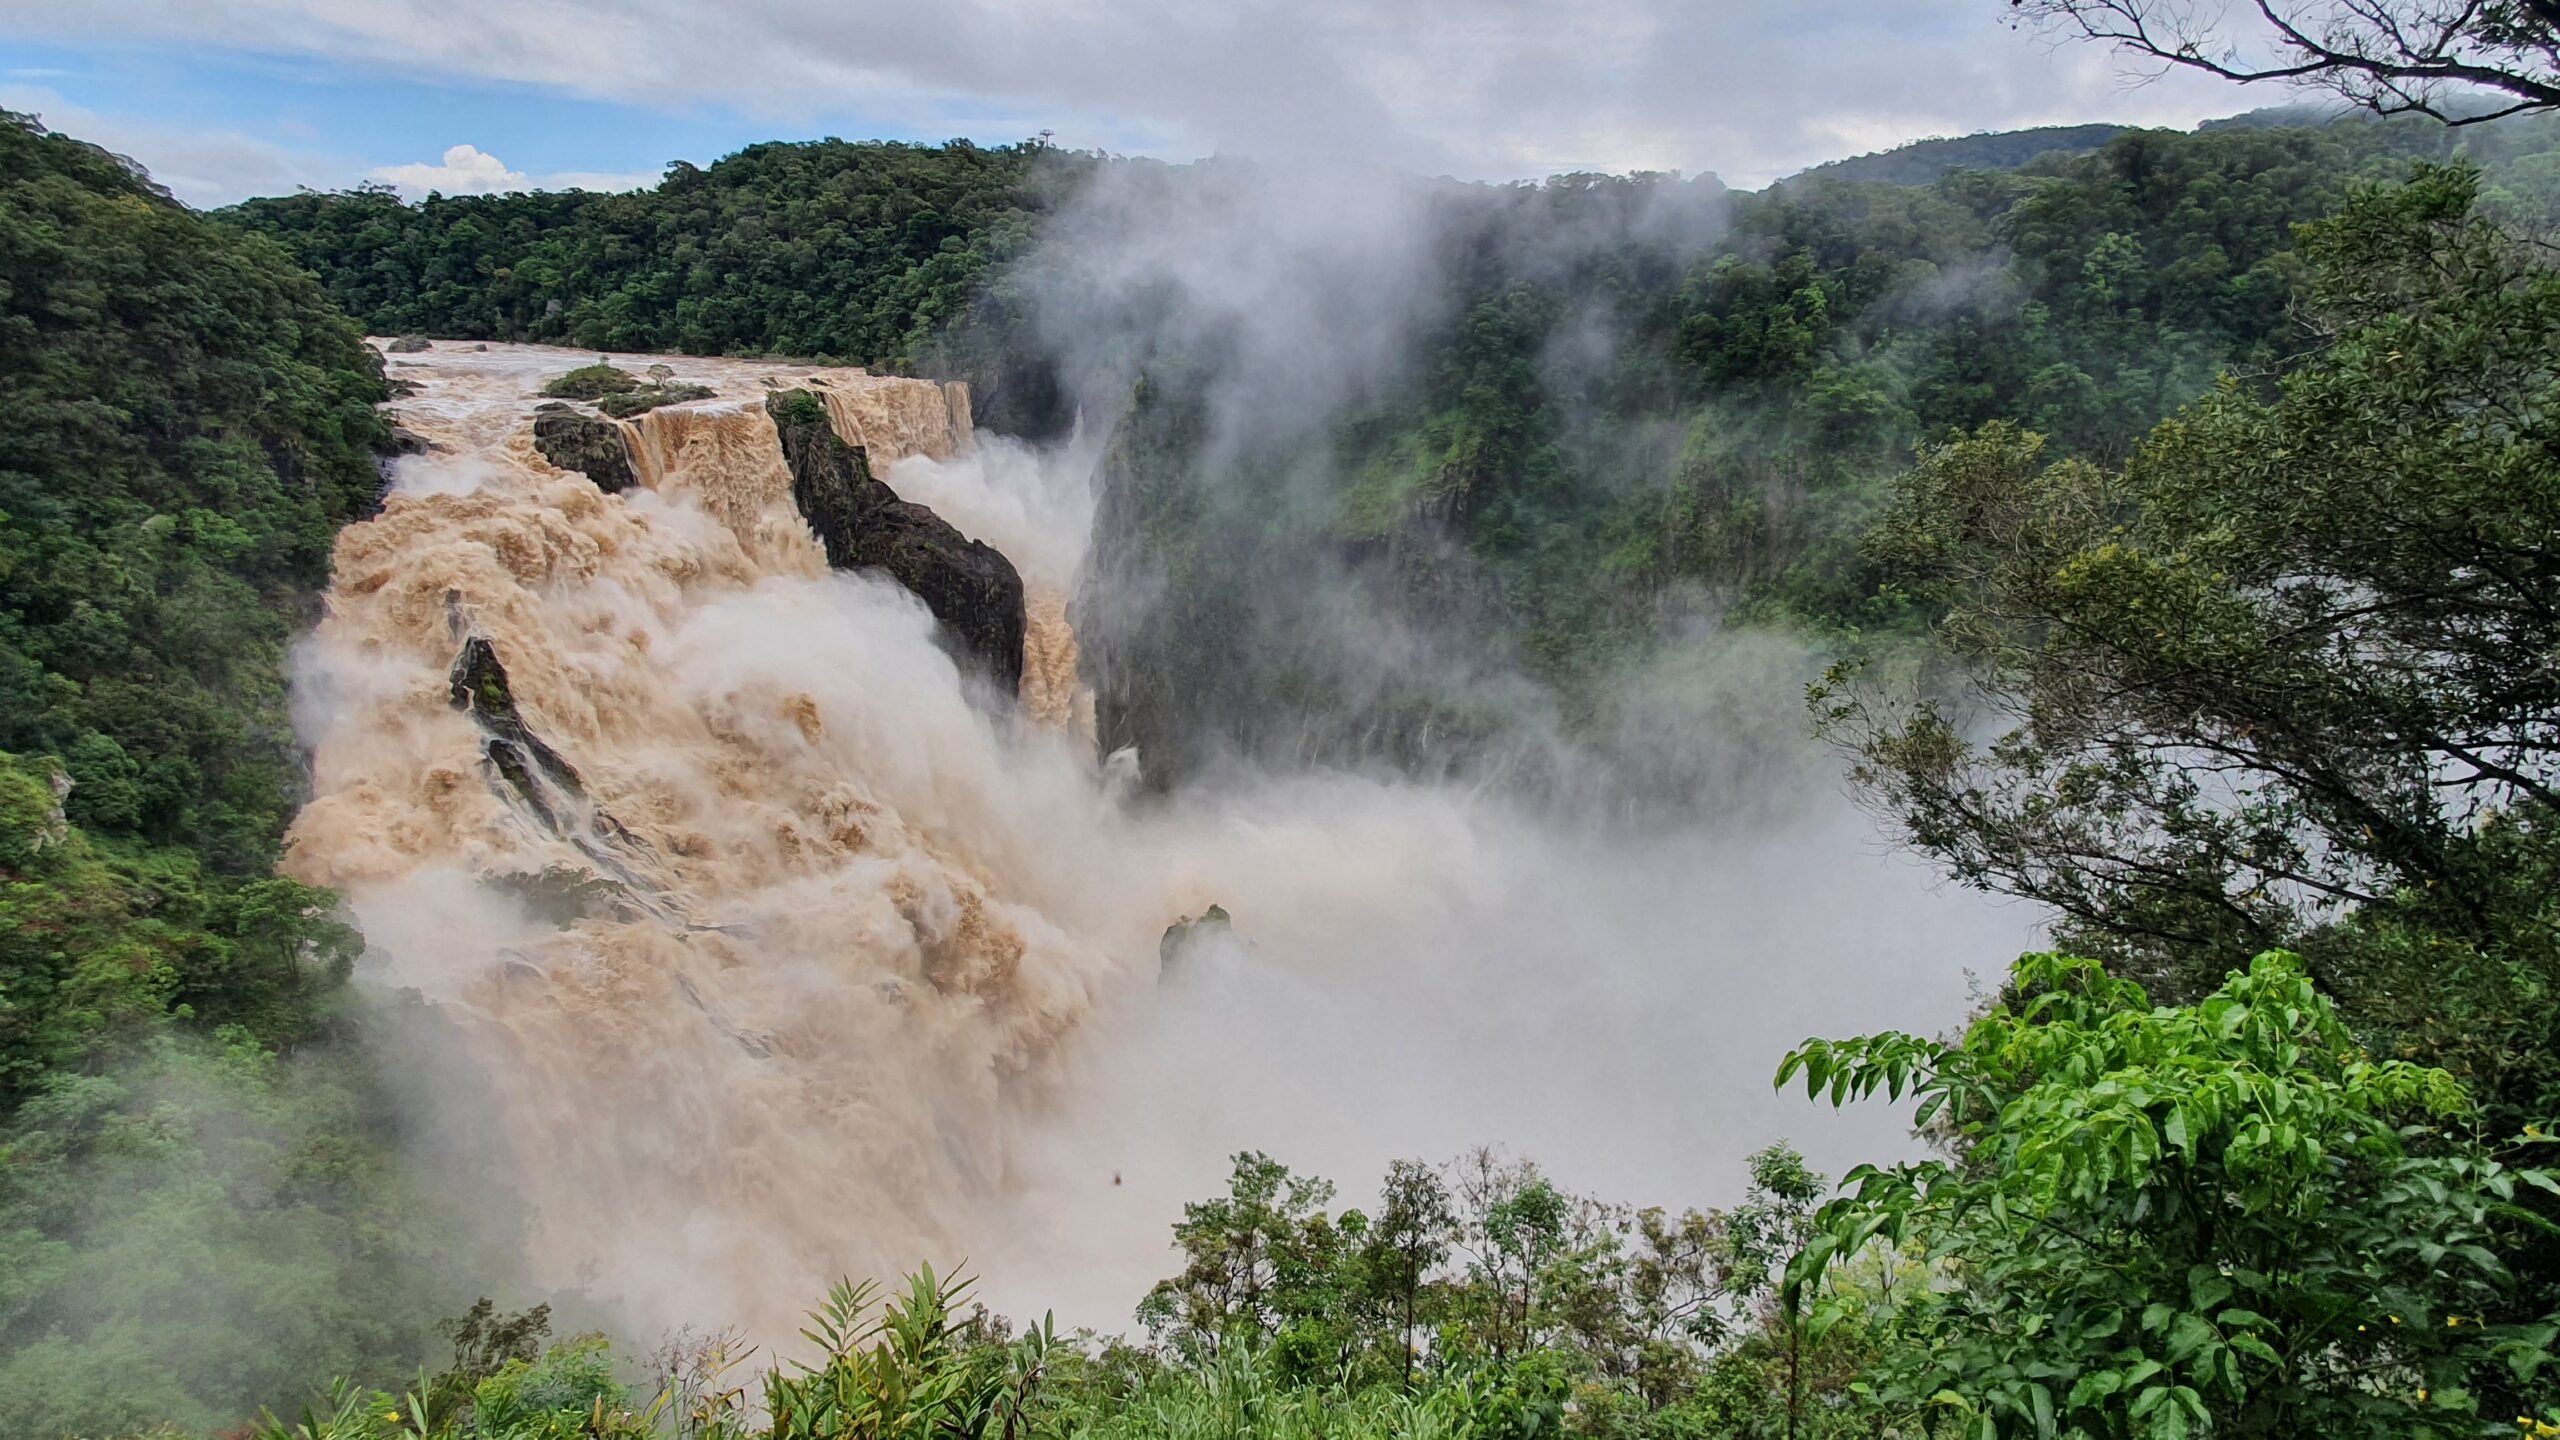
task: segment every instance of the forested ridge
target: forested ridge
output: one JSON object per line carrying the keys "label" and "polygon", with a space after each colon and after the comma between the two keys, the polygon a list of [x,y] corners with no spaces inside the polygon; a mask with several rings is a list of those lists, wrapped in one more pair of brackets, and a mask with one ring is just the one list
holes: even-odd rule
{"label": "forested ridge", "polygon": [[[196,216],[110,155],[12,118],[0,190],[0,746],[0,1436],[257,1433],[272,1440],[768,1435],[2095,1436],[2560,1434],[2560,1182],[2542,1169],[2560,1090],[2553,835],[2560,280],[2539,237],[2560,196],[2560,132],[2533,116],[2459,132],[2414,119],[2153,132],[1910,185],[1812,175],[1750,196],[1662,176],[1438,189],[1411,360],[1378,388],[1212,452],[1226,352],[1206,344],[1127,353],[1095,563],[1151,604],[1083,609],[1109,725],[1174,774],[1235,750],[1437,769],[1500,757],[1535,709],[1605,753],[1626,676],[1706,628],[1782,632],[1827,663],[1811,712],[1886,822],[1959,881],[2036,902],[2065,952],[2022,959],[1964,1034],[1807,1041],[1778,1077],[1834,1104],[1882,1094],[1935,1143],[1930,1160],[1824,1178],[1783,1146],[1759,1153],[1732,1208],[1642,1211],[1561,1190],[1531,1162],[1492,1151],[1394,1166],[1367,1207],[1259,1152],[1174,1226],[1175,1260],[1126,1339],[1061,1334],[975,1312],[951,1275],[820,1297],[802,1367],[711,1338],[551,1336],[549,1313],[450,1294],[457,1233],[397,1156],[398,1121],[367,1059],[386,1038],[338,989],[360,945],[322,894],[268,874],[298,789],[283,699],[284,648],[323,580],[330,536],[379,493],[387,384],[360,330],[1006,370],[1018,429],[1054,436],[1064,392],[1023,374],[1041,224],[1108,163],[1038,146],[763,145],[632,196],[297,195]],[[1425,645],[1496,661],[1365,670],[1274,582],[1311,573],[1353,587]],[[1535,694],[1479,684],[1516,666]]]}
{"label": "forested ridge", "polygon": [[536,341],[603,350],[717,355],[774,354],[904,368],[972,299],[987,268],[1016,252],[1084,160],[1031,143],[997,147],[833,141],[753,145],[706,168],[677,161],[654,189],[631,193],[543,192],[433,197],[408,205],[386,186],[254,200],[224,212],[226,221],[276,238],[321,278],[333,301],[374,333]]}

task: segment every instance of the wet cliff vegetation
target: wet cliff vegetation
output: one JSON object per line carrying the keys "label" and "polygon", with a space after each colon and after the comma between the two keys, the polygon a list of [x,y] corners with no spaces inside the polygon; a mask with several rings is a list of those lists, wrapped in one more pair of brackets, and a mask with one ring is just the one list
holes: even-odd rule
{"label": "wet cliff vegetation", "polygon": [[327,896],[271,872],[302,783],[284,698],[286,646],[312,617],[335,530],[375,503],[389,430],[374,407],[389,392],[357,329],[278,247],[185,210],[116,156],[13,116],[0,120],[0,1059],[0,1434],[112,1433],[163,1421],[207,1430],[242,1419],[316,1360],[361,1371],[412,1355],[442,1306],[424,1263],[437,1247],[436,1204],[403,1188],[388,1105],[337,991],[361,947]]}
{"label": "wet cliff vegetation", "polygon": [[[2560,1433],[2560,1182],[2545,1172],[2560,1066],[2554,888],[2560,276],[2539,236],[2554,196],[2549,122],[2530,116],[2456,132],[2413,120],[2151,132],[1910,185],[1818,175],[1751,196],[1661,176],[1435,191],[1420,296],[1376,382],[1269,423],[1239,423],[1232,328],[1132,325],[1082,394],[1042,322],[1041,224],[1102,167],[1034,147],[762,146],[635,196],[298,196],[193,216],[108,155],[18,121],[0,128],[0,564],[8,690],[0,696],[0,1435],[512,1436],[635,1435],[2258,1436]],[[1168,778],[1238,752],[1437,769],[1515,763],[1525,734],[1608,751],[1628,675],[1720,628],[1779,630],[1804,644],[1814,713],[1885,820],[1956,879],[2043,906],[2066,953],[2022,959],[1965,1034],[1807,1041],[1778,1077],[1825,1101],[1906,1105],[1933,1158],[1826,1179],[1781,1147],[1756,1156],[1729,1210],[1623,1209],[1495,1153],[1396,1166],[1362,1206],[1258,1153],[1174,1226],[1171,1268],[1124,1341],[1008,1327],[940,1277],[824,1298],[796,1363],[705,1337],[550,1337],[548,1315],[465,1308],[435,1193],[396,1161],[399,1122],[372,1067],[391,1037],[339,1002],[358,944],[319,895],[267,874],[295,790],[279,668],[337,527],[372,501],[384,381],[357,328],[974,367],[1016,430],[1053,435],[1099,392],[1111,423],[1087,633],[1110,727]],[[1338,644],[1351,608],[1394,644]]]}

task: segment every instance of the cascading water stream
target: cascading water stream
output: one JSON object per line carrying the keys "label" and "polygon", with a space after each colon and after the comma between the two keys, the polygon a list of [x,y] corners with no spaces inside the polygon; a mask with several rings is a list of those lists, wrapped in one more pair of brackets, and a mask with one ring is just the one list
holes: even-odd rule
{"label": "cascading water stream", "polygon": [[[766,1277],[891,1271],[952,1247],[954,1207],[1001,1171],[999,1090],[1046,1055],[1115,973],[1105,935],[1071,933],[1042,914],[1036,841],[1005,835],[1022,766],[1074,786],[1073,746],[971,706],[917,603],[882,580],[833,574],[801,516],[753,367],[682,361],[722,394],[626,422],[641,487],[614,497],[544,461],[525,439],[535,384],[568,357],[504,346],[403,368],[420,387],[403,419],[430,443],[376,517],[340,537],[328,615],[304,653],[305,710],[318,710],[314,797],[291,836],[293,871],[347,891],[392,981],[467,1015],[475,1069],[497,1079],[510,1169],[526,1180],[538,1281],[589,1287],[644,1312],[776,1321],[798,1301]],[[823,369],[788,377],[825,395],[834,424],[886,468],[914,455],[946,461],[967,447],[965,390]],[[1074,651],[1056,603],[1043,601],[1035,716],[1063,722]]]}

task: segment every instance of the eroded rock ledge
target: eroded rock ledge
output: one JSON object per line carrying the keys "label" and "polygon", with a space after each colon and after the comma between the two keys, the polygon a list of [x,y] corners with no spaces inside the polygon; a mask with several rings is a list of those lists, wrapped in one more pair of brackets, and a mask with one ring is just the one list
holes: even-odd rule
{"label": "eroded rock ledge", "polygon": [[969,538],[925,506],[901,500],[891,488],[872,474],[865,450],[845,444],[832,428],[824,401],[809,390],[780,391],[766,400],[791,477],[795,502],[821,542],[830,565],[839,569],[878,568],[917,595],[972,659],[982,665],[1007,696],[1019,689],[1024,660],[1025,600],[1023,583],[1011,562],[995,548]]}

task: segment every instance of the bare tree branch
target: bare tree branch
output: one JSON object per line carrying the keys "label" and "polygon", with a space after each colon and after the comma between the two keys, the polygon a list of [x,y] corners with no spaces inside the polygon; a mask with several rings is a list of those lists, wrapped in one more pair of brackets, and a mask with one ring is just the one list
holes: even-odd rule
{"label": "bare tree branch", "polygon": [[[2472,125],[2528,111],[2560,108],[2560,0],[2257,0],[2237,13],[2254,16],[2257,23],[2233,22],[2224,7],[2181,0],[2009,0],[2013,11],[2029,24],[2112,45],[2135,56],[2245,84],[2271,81],[2320,88],[2378,114],[2419,113],[2453,125]],[[2506,97],[2506,103],[2480,104],[2481,92]]]}

